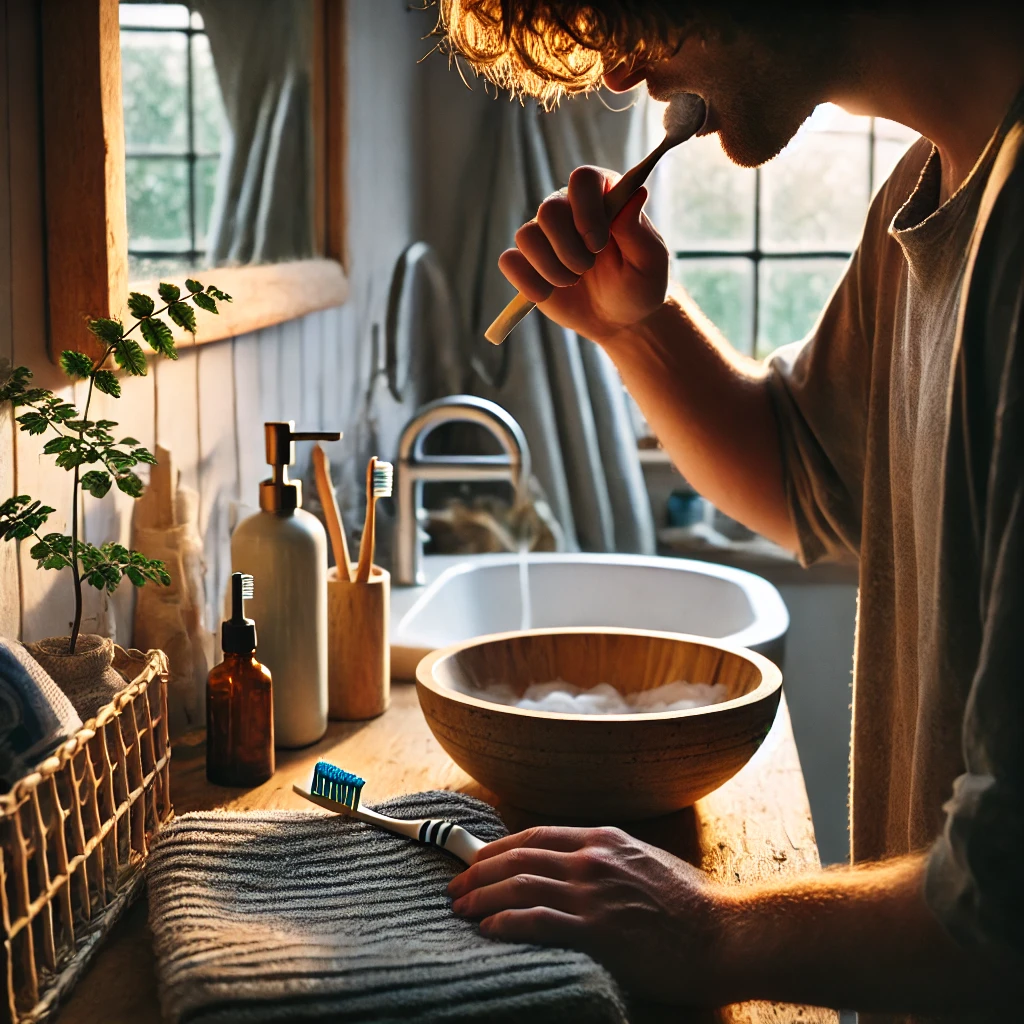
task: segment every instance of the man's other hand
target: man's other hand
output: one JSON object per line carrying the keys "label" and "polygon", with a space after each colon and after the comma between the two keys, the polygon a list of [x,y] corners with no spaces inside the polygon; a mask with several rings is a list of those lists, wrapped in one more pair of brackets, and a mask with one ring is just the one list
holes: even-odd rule
{"label": "man's other hand", "polygon": [[716,928],[726,904],[722,890],[692,865],[613,828],[538,827],[495,841],[482,850],[476,862],[452,881],[448,890],[455,914],[481,919],[481,934],[494,939],[567,947],[585,951],[607,967],[619,982],[653,1000],[714,1006],[716,999]]}

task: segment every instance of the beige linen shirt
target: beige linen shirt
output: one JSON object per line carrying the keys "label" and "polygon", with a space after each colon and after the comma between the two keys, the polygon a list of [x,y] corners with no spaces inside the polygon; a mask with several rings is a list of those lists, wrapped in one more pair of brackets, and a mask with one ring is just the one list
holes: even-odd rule
{"label": "beige linen shirt", "polygon": [[[1017,160],[1019,123],[1024,101],[1018,100],[969,177],[951,199],[939,205],[939,154],[923,139],[912,147],[873,202],[858,251],[810,337],[772,356],[769,381],[780,431],[787,494],[804,561],[849,560],[859,563],[860,591],[855,650],[850,813],[852,858],[857,863],[931,848],[928,895],[932,908],[960,941],[1024,943],[1023,889],[1024,779],[1024,683],[1008,666],[1024,635],[1024,416],[1015,390],[1024,384],[1021,296],[1024,292],[1024,161]],[[1016,847],[998,837],[1016,834]]]}

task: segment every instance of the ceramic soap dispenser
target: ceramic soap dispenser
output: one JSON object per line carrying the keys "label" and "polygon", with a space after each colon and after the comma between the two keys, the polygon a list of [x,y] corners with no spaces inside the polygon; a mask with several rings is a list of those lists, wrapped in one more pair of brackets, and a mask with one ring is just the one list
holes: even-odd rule
{"label": "ceramic soap dispenser", "polygon": [[286,748],[304,747],[322,738],[327,726],[327,545],[325,532],[318,519],[301,509],[301,483],[288,479],[288,467],[295,462],[295,440],[339,440],[339,432],[295,432],[293,421],[265,423],[266,458],[273,471],[271,478],[260,483],[260,511],[239,523],[231,537],[232,568],[254,576],[254,597],[249,604],[250,613],[260,626],[260,659],[273,676],[274,733],[276,746]]}

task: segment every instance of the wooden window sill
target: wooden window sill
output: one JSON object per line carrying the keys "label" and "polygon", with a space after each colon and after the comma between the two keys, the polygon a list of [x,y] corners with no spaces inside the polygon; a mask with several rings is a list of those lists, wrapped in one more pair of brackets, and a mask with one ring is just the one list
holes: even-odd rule
{"label": "wooden window sill", "polygon": [[131,283],[128,290],[144,292],[156,298],[159,280],[171,281],[183,289],[185,277],[195,277],[205,285],[212,284],[231,295],[234,301],[218,303],[220,313],[215,316],[199,311],[197,315],[198,328],[195,337],[163,317],[173,329],[175,343],[180,347],[211,342],[247,333],[313,312],[342,304],[347,299],[348,283],[341,263],[330,259],[311,259],[278,264],[218,268]]}

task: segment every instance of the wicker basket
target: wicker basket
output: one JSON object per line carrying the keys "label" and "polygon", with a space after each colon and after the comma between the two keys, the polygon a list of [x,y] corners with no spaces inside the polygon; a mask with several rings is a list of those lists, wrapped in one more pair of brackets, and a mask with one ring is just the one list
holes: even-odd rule
{"label": "wicker basket", "polygon": [[117,650],[114,666],[133,681],[57,751],[0,798],[0,870],[3,940],[3,971],[6,981],[6,998],[0,1020],[14,1022],[45,1021],[84,971],[100,942],[143,887],[143,866],[153,834],[171,817],[167,712],[167,661],[164,653]]}

